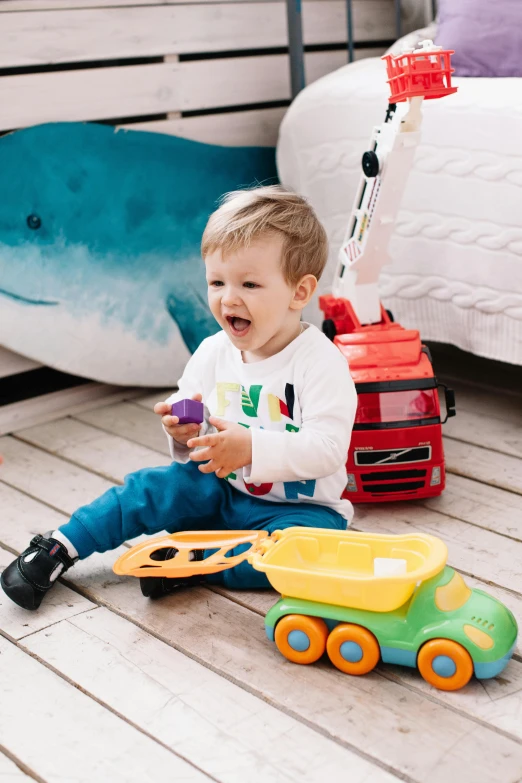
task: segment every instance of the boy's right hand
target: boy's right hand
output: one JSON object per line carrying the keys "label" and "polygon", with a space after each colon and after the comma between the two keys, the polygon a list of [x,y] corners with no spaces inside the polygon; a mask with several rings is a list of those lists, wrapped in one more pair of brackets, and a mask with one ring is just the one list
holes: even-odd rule
{"label": "boy's right hand", "polygon": [[[168,434],[178,443],[186,446],[188,440],[196,435],[200,430],[202,425],[193,423],[189,424],[180,425],[178,417],[171,415],[171,411],[172,405],[165,402],[157,402],[154,407],[154,412],[162,417],[162,422]],[[197,401],[202,401],[202,394],[194,394],[191,399]]]}

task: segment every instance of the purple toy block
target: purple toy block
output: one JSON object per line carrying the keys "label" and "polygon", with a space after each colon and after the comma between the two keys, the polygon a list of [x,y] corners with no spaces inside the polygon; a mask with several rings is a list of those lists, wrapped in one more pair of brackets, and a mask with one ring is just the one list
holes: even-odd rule
{"label": "purple toy block", "polygon": [[204,407],[202,402],[189,399],[184,399],[172,404],[171,415],[179,417],[179,424],[196,423],[202,423],[204,419]]}

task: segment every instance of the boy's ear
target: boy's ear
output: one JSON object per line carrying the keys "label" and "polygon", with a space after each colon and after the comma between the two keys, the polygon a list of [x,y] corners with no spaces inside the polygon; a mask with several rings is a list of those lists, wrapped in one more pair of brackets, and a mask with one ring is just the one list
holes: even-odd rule
{"label": "boy's ear", "polygon": [[294,310],[299,310],[304,308],[308,303],[312,297],[317,287],[318,282],[315,276],[311,274],[307,274],[300,279],[297,284],[294,291],[294,295],[291,303],[290,308]]}

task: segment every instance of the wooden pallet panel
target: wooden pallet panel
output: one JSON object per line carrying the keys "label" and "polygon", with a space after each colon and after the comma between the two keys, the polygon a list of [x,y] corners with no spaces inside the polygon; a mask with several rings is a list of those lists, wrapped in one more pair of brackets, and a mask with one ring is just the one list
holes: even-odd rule
{"label": "wooden pallet panel", "polygon": [[[0,67],[4,68],[125,58],[132,58],[270,48],[287,46],[286,6],[283,2],[244,2],[236,3],[135,6],[4,14],[2,18],[2,46],[0,50]],[[346,10],[344,0],[310,0],[305,5],[303,17],[303,36],[306,44],[326,44],[346,42]],[[394,5],[389,0],[354,0],[354,37],[356,41],[390,39],[394,30]]]}
{"label": "wooden pallet panel", "polygon": [[[290,99],[288,58],[284,55],[267,55],[263,56],[102,68],[0,77],[0,130],[8,130],[48,122],[98,120],[196,110]],[[343,52],[331,51],[306,54],[307,75],[309,83],[343,64],[346,58]]]}
{"label": "wooden pallet panel", "polygon": [[[0,12],[26,12],[56,10],[90,9],[95,8],[118,7],[145,6],[174,5],[184,4],[188,2],[201,2],[201,0],[3,0],[0,4]],[[205,3],[220,3],[224,0],[204,0]],[[228,0],[228,2],[244,2],[244,0]],[[256,0],[259,2],[265,2],[265,0]]]}
{"label": "wooden pallet panel", "polygon": [[128,125],[118,126],[131,130],[140,130],[161,133],[190,139],[203,143],[230,146],[276,146],[278,136],[279,126],[286,111],[286,107],[273,108],[184,117],[173,119],[133,123]]}
{"label": "wooden pallet panel", "polygon": [[[200,3],[202,0],[3,0],[0,4],[0,12],[19,11],[64,10],[94,8],[144,6],[175,5],[190,3]],[[409,2],[403,2],[403,18],[410,25],[420,23],[423,17],[421,10],[417,6],[417,0],[409,0]],[[220,4],[224,0],[204,0],[205,3],[213,3]],[[364,13],[364,4],[360,1],[355,6],[359,5],[360,13]],[[228,0],[228,2],[245,2],[245,0]],[[304,0],[305,10],[309,0]],[[266,0],[253,0],[259,2],[266,2]],[[321,0],[326,3],[332,0]],[[422,0],[427,3],[432,0]]]}
{"label": "wooden pallet panel", "polygon": [[73,779],[79,783],[91,783],[95,780],[109,780],[113,783],[156,783],[162,779],[178,780],[184,783],[206,783],[210,777],[101,706],[7,640],[0,637],[0,689],[2,693],[2,708],[0,712],[0,734],[4,746],[27,766],[48,783],[55,783]]}
{"label": "wooden pallet panel", "polygon": [[35,634],[21,643],[24,648],[96,699],[172,749],[195,763],[214,779],[228,783],[242,783],[245,779],[252,783],[290,783],[296,780],[312,783],[327,779],[333,783],[346,780],[346,769],[350,770],[350,782],[393,783],[397,778],[256,697],[106,609],[98,609],[68,622],[60,622],[44,633]]}

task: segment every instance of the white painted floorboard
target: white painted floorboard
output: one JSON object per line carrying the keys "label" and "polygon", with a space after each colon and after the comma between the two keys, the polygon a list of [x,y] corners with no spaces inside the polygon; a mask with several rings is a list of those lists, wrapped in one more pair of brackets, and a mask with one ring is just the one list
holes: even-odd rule
{"label": "white painted floorboard", "polygon": [[[284,660],[264,635],[263,615],[276,599],[275,592],[195,588],[157,602],[145,601],[136,580],[117,577],[111,568],[121,549],[92,557],[72,569],[37,613],[17,609],[0,592],[0,781],[84,781],[211,780],[234,783],[241,781],[387,783],[397,779],[418,783],[519,783],[522,779],[522,650],[519,642],[515,656],[501,676],[489,681],[474,681],[457,693],[443,693],[428,686],[414,670],[382,665],[365,677],[350,679],[324,662],[300,668]],[[424,531],[440,536],[449,544],[449,563],[462,572],[470,586],[489,591],[509,606],[522,624],[522,454],[522,397],[464,383],[457,387],[460,414],[446,430],[447,488],[442,497],[422,502],[358,506],[353,527],[376,532]],[[16,415],[0,441],[5,463],[0,470],[0,570],[33,536],[62,524],[72,512],[141,467],[169,464],[165,439],[151,405],[169,392],[161,390],[125,397],[90,399],[87,407],[66,410],[71,415],[21,421]],[[67,747],[63,757],[43,752],[51,740]],[[28,717],[19,706],[35,694],[34,708]],[[35,747],[24,741],[33,731],[38,736]]]}

